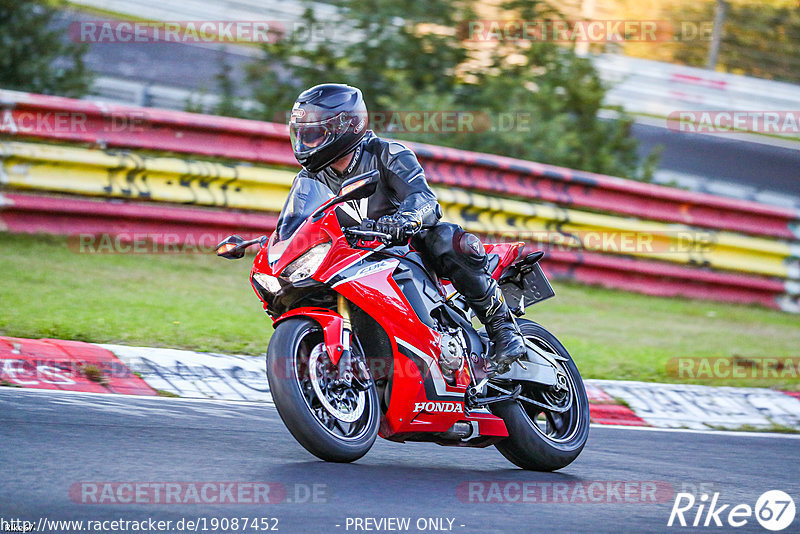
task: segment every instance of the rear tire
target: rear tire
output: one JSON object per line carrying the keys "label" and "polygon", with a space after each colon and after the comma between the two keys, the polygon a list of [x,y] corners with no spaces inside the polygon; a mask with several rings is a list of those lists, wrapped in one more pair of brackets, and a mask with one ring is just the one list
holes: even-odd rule
{"label": "rear tire", "polygon": [[[332,365],[324,349],[322,332],[319,324],[309,319],[297,317],[286,320],[278,325],[270,341],[267,354],[267,374],[271,393],[281,419],[294,437],[305,449],[322,460],[333,462],[352,462],[367,453],[377,437],[379,421],[379,405],[374,383],[364,394],[357,404],[364,409],[356,420],[348,423],[335,418],[320,400],[310,382],[312,378],[309,363],[310,358],[319,358],[320,365]],[[314,350],[319,351],[312,356]]]}
{"label": "rear tire", "polygon": [[[525,338],[547,346],[549,350],[568,359],[561,362],[573,395],[571,408],[563,414],[548,412],[523,401],[500,403],[490,406],[492,412],[504,420],[510,436],[495,446],[509,461],[524,469],[539,471],[553,471],[567,466],[577,458],[585,446],[589,429],[589,405],[584,386],[579,371],[566,349],[553,335],[540,325],[528,320],[519,320],[518,323]],[[524,388],[523,395],[530,395]]]}

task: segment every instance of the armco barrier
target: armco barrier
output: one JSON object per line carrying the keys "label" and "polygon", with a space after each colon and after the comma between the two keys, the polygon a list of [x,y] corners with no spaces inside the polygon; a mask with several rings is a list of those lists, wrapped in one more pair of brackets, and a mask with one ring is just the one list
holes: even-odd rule
{"label": "armco barrier", "polygon": [[[628,219],[624,218],[482,195],[454,189],[434,188],[448,219],[458,222],[468,230],[482,234],[517,236],[524,241],[542,241],[542,236],[548,242],[565,246],[576,246],[582,249],[623,254],[678,263],[703,265],[715,268],[790,278],[800,278],[800,270],[797,259],[800,255],[800,245],[724,232],[698,231],[686,226]],[[622,243],[624,236],[632,243]]]}
{"label": "armco barrier", "polygon": [[[787,239],[800,238],[800,213],[796,210],[698,193],[504,157],[408,142],[418,155],[431,182],[475,189],[483,192],[518,196],[522,198],[643,218]],[[296,163],[288,144],[288,131],[285,125],[148,108],[125,106],[0,90],[0,134],[84,143],[105,147],[123,147],[194,154],[294,167]],[[58,113],[68,123],[75,116],[80,123],[74,127],[54,127]],[[35,120],[49,113],[49,120]]]}
{"label": "armco barrier", "polygon": [[[71,242],[76,253],[112,252],[117,239],[173,244],[173,250],[202,252],[230,233],[237,233],[248,239],[272,232],[276,221],[276,215],[241,213],[228,210],[159,205],[131,201],[83,199],[13,193],[0,197],[0,229],[20,233],[50,233],[91,237],[100,234],[110,235],[114,241],[88,240],[89,245],[83,247],[81,239]],[[670,296],[757,304],[787,311],[800,312],[796,297],[800,290],[800,284],[773,278],[715,272],[688,267],[587,252],[548,250],[548,259],[543,265],[550,278],[565,279],[659,296]]]}
{"label": "armco barrier", "polygon": [[0,142],[0,159],[2,163],[1,182],[16,188],[63,192],[75,194],[236,208],[280,212],[294,174],[286,170],[166,157],[145,156],[137,153],[121,151],[116,152],[34,143]]}
{"label": "armco barrier", "polygon": [[[551,260],[558,275],[656,294],[699,296],[742,302],[756,302],[792,311],[797,309],[798,280],[797,213],[793,210],[700,194],[523,161],[420,144],[413,144],[450,218],[476,232],[507,236],[534,237],[533,241],[582,246],[579,251],[552,250]],[[11,138],[71,142],[72,146],[13,141],[0,142],[3,167],[0,181],[12,188],[151,201],[276,212],[281,207],[293,172],[284,168],[294,164],[284,125],[95,103],[0,90],[0,132]],[[584,239],[591,234],[610,234],[650,235],[654,249],[619,250]],[[150,154],[142,150],[226,157],[218,162]],[[31,221],[32,212],[12,207],[7,199],[2,218]],[[58,128],[46,116],[59,113],[78,120],[80,127]],[[230,160],[245,160],[285,167],[281,168],[234,163]],[[692,234],[712,247],[705,249],[692,246]],[[157,216],[149,213],[150,228],[158,228]],[[106,149],[110,146],[141,149],[137,152]],[[70,217],[61,210],[49,220]],[[662,261],[632,261],[631,256]],[[89,144],[93,149],[76,147],[74,143]],[[675,246],[677,239],[683,240],[684,250]],[[40,113],[46,120],[29,120]],[[470,188],[468,193],[448,186]],[[139,117],[138,127],[129,123]]]}
{"label": "armco barrier", "polygon": [[[287,149],[288,130],[286,125],[149,108],[118,105],[4,90],[0,90],[0,133],[18,137],[31,137],[70,142],[88,143],[96,146],[126,147],[171,152],[187,153],[292,166],[297,165],[291,151]],[[59,120],[67,122],[59,126]]]}
{"label": "armco barrier", "polygon": [[[10,193],[0,196],[0,230],[18,233],[40,233],[94,236],[104,234],[114,237],[168,244],[182,244],[184,250],[190,244],[205,248],[214,246],[228,235],[236,233],[248,239],[270,233],[274,230],[277,220],[276,214],[244,213],[227,210],[164,205],[115,200],[103,200]],[[80,240],[76,249],[80,253]]]}
{"label": "armco barrier", "polygon": [[408,143],[414,148],[433,183],[463,187],[487,193],[516,196],[525,200],[543,201],[565,206],[608,212],[645,219],[680,223],[696,226],[778,238],[793,239],[800,237],[800,213],[796,210],[672,188],[516,159],[415,143]]}
{"label": "armco barrier", "polygon": [[[649,222],[472,193],[457,189],[434,186],[448,220],[456,222],[473,232],[603,252],[621,253],[675,263],[706,265],[715,268],[793,279],[800,278],[797,259],[800,255],[800,245],[725,232],[697,231],[683,225]],[[79,148],[20,142],[0,142],[3,174],[2,179],[6,184],[16,188],[222,207],[280,211],[295,173],[288,170],[164,157],[145,156],[128,152]],[[620,239],[623,235],[632,242],[628,251]]]}
{"label": "armco barrier", "polygon": [[706,69],[611,54],[603,54],[592,57],[601,77],[612,86],[604,101],[605,105],[619,105],[631,112],[665,116],[680,110],[776,111],[797,110],[800,105],[800,88],[795,84],[714,71]]}
{"label": "armco barrier", "polygon": [[794,313],[800,313],[800,304],[797,297],[800,292],[800,283],[773,278],[719,272],[652,261],[633,260],[629,258],[590,253],[550,250],[543,265],[549,277],[556,279],[576,280],[583,283],[613,288],[619,288],[640,293],[665,297],[682,297],[698,299],[757,304]]}

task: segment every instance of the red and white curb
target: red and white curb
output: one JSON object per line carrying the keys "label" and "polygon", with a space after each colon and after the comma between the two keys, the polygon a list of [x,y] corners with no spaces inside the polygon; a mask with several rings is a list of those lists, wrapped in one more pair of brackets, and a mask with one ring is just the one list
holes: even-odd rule
{"label": "red and white curb", "polygon": [[[140,395],[155,395],[161,390],[186,398],[272,402],[266,381],[266,364],[264,356],[240,356],[169,349],[96,344],[45,339],[35,340],[0,336],[0,380],[4,385],[76,391]],[[738,429],[742,428],[771,429],[779,426],[800,430],[800,393],[757,388],[741,388],[603,380],[585,380],[592,422],[596,424],[701,429]]]}
{"label": "red and white curb", "polygon": [[711,387],[698,385],[650,383],[629,381],[592,380],[588,381],[615,399],[621,400],[648,425],[657,427],[698,429],[719,428],[735,429],[745,427],[765,429],[781,426],[800,430],[800,394],[783,392],[764,388]]}
{"label": "red and white curb", "polygon": [[133,347],[117,345],[99,345],[111,352],[129,367],[131,371],[142,377],[153,388],[189,398],[210,398],[224,400],[255,401],[272,402],[266,379],[266,357],[242,356],[160,348]]}
{"label": "red and white curb", "polygon": [[140,395],[157,395],[156,391],[143,380],[131,372],[128,366],[117,358],[112,352],[94,344],[79,342],[48,339],[27,339],[0,336],[0,384],[32,388],[101,393],[110,393]]}

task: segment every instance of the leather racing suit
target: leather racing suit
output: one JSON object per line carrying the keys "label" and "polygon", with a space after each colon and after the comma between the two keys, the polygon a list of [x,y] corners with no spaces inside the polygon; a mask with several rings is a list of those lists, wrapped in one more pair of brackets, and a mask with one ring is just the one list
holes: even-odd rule
{"label": "leather racing suit", "polygon": [[354,151],[352,161],[341,175],[329,166],[314,174],[304,169],[298,174],[320,181],[337,193],[343,182],[352,177],[377,169],[380,173],[380,180],[376,192],[368,198],[343,205],[344,210],[358,225],[364,218],[379,221],[381,217],[399,214],[415,223],[416,229],[411,241],[412,247],[422,255],[426,263],[439,277],[448,279],[465,298],[486,328],[495,346],[495,354],[490,367],[498,362],[512,361],[525,353],[524,343],[496,282],[491,277],[487,268],[488,259],[484,248],[479,239],[455,224],[440,221],[442,211],[435,195],[428,185],[423,169],[412,151],[397,141],[381,139],[369,131]]}

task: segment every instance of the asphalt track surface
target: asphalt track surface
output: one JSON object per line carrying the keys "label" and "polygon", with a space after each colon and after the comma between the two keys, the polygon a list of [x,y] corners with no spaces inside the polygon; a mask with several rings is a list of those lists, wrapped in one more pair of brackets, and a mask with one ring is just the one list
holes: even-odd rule
{"label": "asphalt track surface", "polygon": [[760,190],[776,192],[800,198],[800,150],[732,139],[724,134],[713,135],[670,131],[666,128],[634,123],[631,134],[639,141],[639,156],[644,157],[658,146],[662,147],[658,169],[698,176],[713,180],[747,186]]}
{"label": "asphalt track surface", "polygon": [[[559,473],[533,473],[516,469],[495,450],[442,447],[430,444],[396,444],[379,439],[368,455],[352,465],[328,464],[316,460],[296,443],[284,427],[274,407],[263,404],[197,400],[133,397],[0,388],[0,464],[4,476],[0,488],[0,518],[77,520],[154,519],[261,517],[277,518],[279,532],[354,532],[354,518],[409,517],[409,532],[418,532],[416,521],[431,518],[450,518],[453,532],[653,532],[695,530],[666,526],[673,500],[672,492],[664,502],[568,503],[470,503],[459,497],[456,489],[468,482],[495,481],[507,488],[509,483],[570,483],[570,488],[598,481],[656,482],[677,491],[720,493],[720,503],[754,503],[767,490],[782,489],[800,503],[799,436],[759,434],[640,430],[593,426],[587,448],[578,460]],[[81,504],[70,499],[69,488],[79,482],[178,482],[228,481],[280,483],[287,489],[287,499],[277,504]],[[753,518],[736,532],[767,532]],[[800,517],[785,532],[800,531]],[[734,530],[727,527],[709,529],[716,532]],[[316,498],[307,496],[316,483]],[[686,517],[693,521],[695,507]]]}

